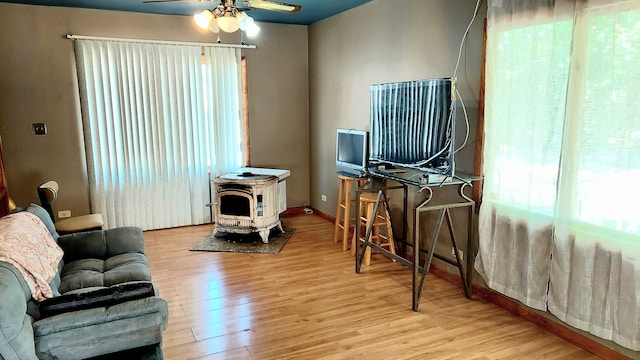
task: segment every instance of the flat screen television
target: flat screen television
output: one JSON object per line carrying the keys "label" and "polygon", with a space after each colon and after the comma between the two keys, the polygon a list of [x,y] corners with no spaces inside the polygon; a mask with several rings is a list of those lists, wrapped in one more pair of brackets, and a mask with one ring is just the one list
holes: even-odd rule
{"label": "flat screen television", "polygon": [[362,130],[346,129],[342,129],[338,128],[336,134],[336,165],[338,173],[349,176],[358,177],[365,173],[367,168],[368,154],[368,133]]}
{"label": "flat screen television", "polygon": [[371,85],[370,151],[369,162],[371,167],[383,165],[411,168],[430,173],[454,176],[454,159],[455,99],[454,95],[455,87],[454,80],[450,78],[439,78],[422,80]]}

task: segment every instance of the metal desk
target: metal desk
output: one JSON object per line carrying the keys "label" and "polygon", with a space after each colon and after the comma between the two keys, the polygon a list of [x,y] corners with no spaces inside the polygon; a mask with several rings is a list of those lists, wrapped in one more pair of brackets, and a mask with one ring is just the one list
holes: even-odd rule
{"label": "metal desk", "polygon": [[[371,181],[356,190],[356,200],[358,204],[361,193],[366,192],[376,192],[377,196],[373,212],[375,215],[381,202],[387,202],[386,191],[397,189],[403,189],[403,229],[405,238],[408,229],[407,212],[407,196],[409,187],[415,188],[420,192],[427,191],[427,198],[414,208],[414,231],[411,241],[405,242],[413,248],[413,259],[407,259],[405,251],[402,256],[394,254],[370,241],[372,229],[371,222],[366,231],[364,244],[360,247],[360,241],[356,241],[356,255],[355,266],[356,273],[360,273],[363,259],[366,248],[370,247],[406,266],[412,266],[412,310],[417,312],[426,276],[429,271],[433,256],[458,268],[466,297],[471,299],[471,280],[475,250],[473,246],[473,218],[475,211],[475,202],[464,193],[466,187],[471,188],[473,182],[481,179],[478,177],[462,174],[452,178],[447,178],[439,182],[424,180],[424,173],[413,169],[397,171],[370,170],[368,175],[373,179],[390,180],[400,184],[395,186],[377,186]],[[460,259],[450,209],[467,207],[467,218],[468,226],[466,267]],[[427,249],[420,247],[420,214],[431,211],[437,211],[436,225],[429,239],[429,245]],[[455,261],[434,252],[438,237],[445,218],[455,256]],[[433,197],[433,187],[458,186],[459,201],[436,205],[429,204]],[[421,266],[421,252],[426,253],[427,258]],[[359,216],[360,209],[356,206],[356,220]],[[356,227],[356,239],[359,238],[359,227]],[[392,222],[395,234],[397,234],[395,227]]]}

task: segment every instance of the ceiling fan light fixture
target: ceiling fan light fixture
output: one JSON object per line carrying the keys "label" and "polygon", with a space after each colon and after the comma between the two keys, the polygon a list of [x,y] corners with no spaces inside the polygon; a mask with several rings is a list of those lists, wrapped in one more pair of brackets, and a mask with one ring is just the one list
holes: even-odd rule
{"label": "ceiling fan light fixture", "polygon": [[198,27],[204,30],[205,30],[209,29],[211,21],[212,21],[214,17],[210,10],[205,10],[193,16],[194,20],[194,21]]}
{"label": "ceiling fan light fixture", "polygon": [[[255,24],[255,22],[253,18],[246,14],[246,12],[239,12],[237,15],[238,20],[240,25],[240,29],[244,31],[251,27]],[[257,27],[257,25],[254,26]]]}
{"label": "ceiling fan light fixture", "polygon": [[225,16],[218,17],[216,20],[220,29],[223,31],[228,33],[232,33],[236,31],[240,28],[240,24],[237,18],[233,16],[227,16],[225,13]]}
{"label": "ceiling fan light fixture", "polygon": [[249,19],[253,20],[250,16],[245,13],[247,12],[241,11],[236,14],[236,18],[238,19],[239,25],[241,30],[245,30],[247,25],[248,25]]}
{"label": "ceiling fan light fixture", "polygon": [[256,36],[259,32],[260,31],[260,27],[256,24],[253,22],[247,26],[245,30],[245,32],[248,37],[252,37]]}
{"label": "ceiling fan light fixture", "polygon": [[208,28],[210,32],[215,33],[219,33],[220,29],[219,25],[218,25],[217,21],[211,21]]}

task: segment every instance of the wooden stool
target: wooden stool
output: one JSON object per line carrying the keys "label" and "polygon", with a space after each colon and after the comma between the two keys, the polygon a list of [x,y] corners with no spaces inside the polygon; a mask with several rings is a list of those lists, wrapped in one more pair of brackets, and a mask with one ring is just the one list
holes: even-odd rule
{"label": "wooden stool", "polygon": [[357,187],[362,186],[368,179],[360,177],[356,178],[340,175],[339,176],[340,185],[339,188],[338,202],[335,221],[334,237],[333,242],[336,243],[339,241],[340,230],[342,229],[342,238],[343,252],[348,249],[351,215],[351,207],[354,203],[352,199],[351,200],[352,189],[354,185]]}
{"label": "wooden stool", "polygon": [[[387,206],[387,202],[382,198],[378,207],[378,212],[374,216],[373,211],[375,206],[377,195],[376,193],[363,193],[360,197],[360,219],[355,226],[360,226],[359,241],[364,243],[369,222],[373,220],[373,225],[370,238],[370,241],[382,247],[386,247],[391,253],[395,254],[395,245],[390,215]],[[370,265],[371,261],[371,247],[367,246],[365,250],[364,265]],[[355,245],[356,237],[354,232],[352,243],[351,255],[355,255]],[[386,228],[386,232],[381,232],[380,228]]]}

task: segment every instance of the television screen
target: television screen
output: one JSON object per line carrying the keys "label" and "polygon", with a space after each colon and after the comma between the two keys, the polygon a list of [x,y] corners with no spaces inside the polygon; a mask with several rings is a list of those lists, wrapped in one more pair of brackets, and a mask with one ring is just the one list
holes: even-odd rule
{"label": "television screen", "polygon": [[451,78],[439,78],[423,80],[371,85],[371,117],[370,128],[371,146],[369,159],[372,166],[384,164],[395,166],[412,168],[427,172],[454,176],[454,140],[455,103],[453,95],[456,86]]}
{"label": "television screen", "polygon": [[350,129],[337,129],[336,138],[336,165],[339,173],[350,176],[359,177],[366,171],[368,155],[368,137],[366,131]]}

